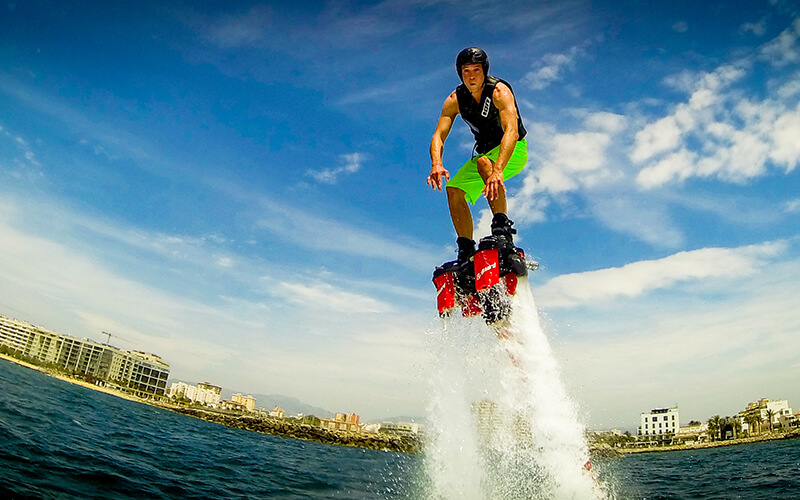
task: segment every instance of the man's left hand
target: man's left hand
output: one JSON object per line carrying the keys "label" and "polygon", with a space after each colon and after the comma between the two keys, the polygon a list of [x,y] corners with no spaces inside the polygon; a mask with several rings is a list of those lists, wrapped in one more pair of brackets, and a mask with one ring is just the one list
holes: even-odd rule
{"label": "man's left hand", "polygon": [[501,192],[505,191],[502,171],[495,171],[487,178],[485,186],[481,193],[490,201],[497,199]]}

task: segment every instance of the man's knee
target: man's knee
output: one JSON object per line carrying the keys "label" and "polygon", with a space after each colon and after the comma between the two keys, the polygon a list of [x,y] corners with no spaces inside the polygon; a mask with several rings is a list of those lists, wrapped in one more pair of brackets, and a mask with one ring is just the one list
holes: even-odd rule
{"label": "man's knee", "polygon": [[465,199],[466,195],[465,191],[459,188],[448,186],[447,185],[446,190],[448,200],[456,200]]}
{"label": "man's knee", "polygon": [[487,157],[483,156],[477,159],[477,168],[478,172],[484,181],[488,178],[492,171],[495,164]]}

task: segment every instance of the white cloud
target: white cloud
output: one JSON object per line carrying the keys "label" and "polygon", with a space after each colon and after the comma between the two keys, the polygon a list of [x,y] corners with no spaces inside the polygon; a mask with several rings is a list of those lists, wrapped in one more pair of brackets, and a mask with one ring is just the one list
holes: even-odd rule
{"label": "white cloud", "polygon": [[760,59],[770,62],[773,66],[780,67],[796,63],[800,60],[800,48],[797,43],[798,37],[800,33],[800,18],[793,23],[793,26],[785,30],[773,40],[762,46],[759,52]]}
{"label": "white cloud", "polygon": [[605,132],[609,134],[617,134],[622,132],[627,127],[628,121],[627,117],[614,113],[601,111],[599,112],[590,113],[585,120],[585,126],[590,130],[601,132]]}
{"label": "white cloud", "polygon": [[740,28],[740,32],[745,33],[749,32],[758,37],[763,36],[766,32],[766,18],[763,18],[757,22],[753,23],[744,23]]}
{"label": "white cloud", "polygon": [[689,27],[687,22],[683,21],[679,21],[675,23],[672,26],[673,31],[680,33],[684,33],[688,31]]}
{"label": "white cloud", "polygon": [[624,117],[611,113],[601,112],[587,115],[584,122],[588,130],[574,133],[553,134],[545,139],[541,137],[541,132],[536,135],[541,138],[540,143],[546,144],[546,149],[540,165],[537,169],[529,171],[519,197],[530,197],[542,192],[557,194],[576,190],[580,188],[590,188],[616,176],[615,172],[608,166],[607,155],[615,135],[624,129],[626,122]]}
{"label": "white cloud", "polygon": [[233,267],[234,263],[233,259],[231,257],[223,256],[219,256],[216,260],[216,265],[222,268],[229,268]]}
{"label": "white cloud", "polygon": [[392,308],[387,304],[370,297],[338,289],[327,283],[315,283],[310,285],[298,283],[282,282],[278,284],[278,291],[282,297],[292,302],[305,306],[310,310],[321,308],[342,313],[358,313],[365,314],[390,312]]}
{"label": "white cloud", "polygon": [[675,149],[680,143],[681,135],[681,131],[674,116],[668,116],[646,126],[635,135],[635,146],[630,158],[637,163],[645,161],[660,153]]}
{"label": "white cloud", "polygon": [[341,166],[319,170],[308,170],[307,174],[319,182],[327,184],[335,184],[341,175],[346,174],[354,174],[360,170],[364,161],[368,160],[368,154],[356,152],[354,153],[340,155]]}
{"label": "white cloud", "polygon": [[783,84],[777,89],[776,94],[779,98],[784,99],[788,99],[800,94],[800,72],[796,72],[789,80],[789,81]]}
{"label": "white cloud", "polygon": [[581,46],[572,47],[568,52],[558,54],[554,53],[547,54],[534,64],[534,69],[525,75],[523,80],[532,90],[541,90],[546,88],[551,84],[562,79],[564,71],[574,65],[575,59],[585,51]]}
{"label": "white cloud", "polygon": [[256,5],[244,13],[227,15],[217,18],[195,23],[197,29],[203,31],[202,36],[219,47],[224,49],[257,46],[264,38],[272,25],[272,10],[264,5]]}
{"label": "white cloud", "polygon": [[680,180],[684,180],[694,174],[696,170],[695,165],[696,155],[686,149],[682,149],[666,157],[652,165],[643,168],[638,174],[636,180],[637,184],[646,189],[662,185],[674,179]]}
{"label": "white cloud", "polygon": [[[102,330],[113,332],[112,343],[127,349],[140,349],[160,355],[171,364],[173,377],[189,380],[209,379],[228,388],[242,390],[246,385],[265,392],[291,393],[315,404],[347,401],[353,412],[368,408],[372,415],[405,411],[422,397],[412,388],[400,403],[390,397],[368,401],[366,397],[348,397],[348,391],[363,391],[372,394],[390,393],[397,383],[410,388],[420,387],[411,366],[426,355],[412,337],[420,333],[435,310],[414,314],[395,303],[389,304],[339,282],[334,285],[295,274],[296,281],[276,277],[259,283],[257,276],[269,271],[240,256],[220,256],[216,247],[207,248],[185,237],[139,234],[144,242],[160,241],[166,249],[197,245],[192,259],[182,262],[206,286],[183,282],[180,290],[145,282],[148,272],[166,276],[176,271],[174,261],[163,262],[150,254],[142,261],[124,266],[129,277],[96,257],[103,253],[125,254],[131,251],[124,238],[100,237],[111,248],[83,248],[67,231],[38,236],[30,235],[37,218],[27,206],[0,197],[0,313],[30,321],[68,335],[100,339]],[[128,235],[126,228],[99,228],[107,223],[63,212],[55,218],[53,225],[88,224],[104,235]],[[393,288],[396,296],[408,292],[383,283],[359,283],[357,288],[381,291]],[[352,385],[351,368],[368,375],[369,382]],[[314,373],[313,377],[287,382],[287,373]],[[136,237],[134,250],[151,248]],[[339,277],[328,272],[327,279],[335,281]],[[210,269],[209,263],[217,263],[221,267]]]}
{"label": "white cloud", "polygon": [[[703,281],[707,288],[659,295],[658,300],[634,299],[619,302],[613,307],[598,307],[589,316],[582,316],[580,311],[568,310],[570,325],[561,325],[559,337],[564,344],[556,344],[565,379],[573,394],[593,411],[591,418],[598,425],[615,426],[626,421],[635,429],[639,413],[648,408],[678,403],[685,419],[703,420],[715,414],[732,414],[743,409],[746,404],[761,397],[779,399],[799,397],[795,376],[800,366],[800,344],[794,340],[800,324],[800,300],[794,291],[800,270],[799,261],[773,261],[748,275],[718,283]],[[731,390],[708,390],[707,384],[696,384],[697,380],[716,380]],[[668,384],[664,384],[663,373],[673,373]]]}
{"label": "white cloud", "polygon": [[551,280],[537,290],[537,297],[546,308],[564,308],[593,305],[612,299],[623,297],[630,298],[639,296],[651,290],[665,289],[682,282],[715,278],[730,278],[754,272],[764,261],[781,253],[786,249],[786,244],[781,241],[731,249],[723,248],[708,248],[699,250],[682,252],[657,260],[635,262],[621,267],[560,276]]}
{"label": "white cloud", "polygon": [[386,238],[352,225],[347,224],[326,215],[295,210],[262,197],[259,201],[260,208],[267,214],[256,221],[256,227],[268,230],[290,241],[308,248],[339,252],[349,255],[376,258],[399,264],[407,268],[428,270],[429,266],[426,262],[441,261],[442,256],[421,245],[410,245],[397,239]]}
{"label": "white cloud", "polygon": [[[728,182],[743,183],[766,174],[770,166],[782,166],[786,172],[792,171],[800,161],[800,141],[795,140],[800,132],[800,110],[796,108],[787,110],[786,105],[800,89],[792,74],[771,84],[777,90],[759,102],[743,97],[741,89],[732,88],[732,84],[742,78],[752,61],[746,58],[737,63],[724,65],[712,72],[693,76],[683,73],[667,80],[672,86],[691,93],[688,101],[675,106],[670,114],[646,125],[636,133],[630,159],[635,163],[644,163],[636,178],[637,184],[644,189],[651,189],[673,182],[682,182],[692,177],[713,178]],[[765,44],[762,52],[773,53],[779,49],[783,59],[789,58],[786,40],[798,38],[791,28],[785,31],[777,38]]]}
{"label": "white cloud", "polygon": [[591,205],[591,212],[598,221],[608,228],[616,232],[630,236],[659,248],[679,248],[686,243],[683,232],[672,220],[669,214],[668,206],[665,201],[653,196],[637,196],[636,191],[627,186],[623,185],[613,190],[600,190],[589,198]]}
{"label": "white cloud", "polygon": [[794,199],[789,201],[788,201],[783,204],[783,211],[791,214],[800,213],[800,199]]}
{"label": "white cloud", "polygon": [[770,153],[770,158],[777,163],[785,166],[787,172],[792,171],[800,161],[800,103],[795,109],[783,114],[774,122],[774,126],[772,132],[773,146]]}

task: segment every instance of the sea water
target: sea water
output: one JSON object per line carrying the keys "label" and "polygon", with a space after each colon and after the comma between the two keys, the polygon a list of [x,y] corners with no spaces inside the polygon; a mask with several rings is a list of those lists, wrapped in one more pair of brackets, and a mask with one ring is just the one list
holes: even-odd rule
{"label": "sea water", "polygon": [[[515,378],[504,357],[514,366],[499,340],[486,341],[486,330],[474,324],[472,331],[438,331],[441,358],[434,371],[442,376],[431,396],[432,413],[441,417],[431,426],[441,431],[422,456],[323,445],[228,428],[73,385],[0,359],[0,499],[122,499],[131,498],[322,499],[541,498],[547,496],[536,489],[539,484],[555,499],[584,494],[602,486],[599,495],[622,499],[728,499],[797,498],[800,487],[800,439],[690,451],[629,455],[619,459],[594,459],[592,475],[581,472],[584,445],[575,435],[572,422],[562,428],[550,423],[541,437],[526,412],[539,411],[520,404],[515,396],[495,387],[495,383],[534,390],[539,387],[532,382],[555,367],[546,363],[530,381]],[[564,414],[571,419],[577,408],[559,388],[550,396],[563,404],[535,414],[546,421]],[[521,422],[513,432],[504,430],[500,424],[517,420],[513,413],[499,412],[497,408],[521,408]],[[477,420],[471,402],[496,402],[497,406],[484,404]],[[527,363],[534,359],[511,344],[508,348]],[[484,353],[471,348],[473,342],[485,345]],[[484,365],[487,353],[498,365]],[[562,474],[554,464],[568,464]],[[455,358],[459,350],[466,356],[461,362]]]}
{"label": "sea water", "polygon": [[0,498],[25,499],[225,498],[340,499],[414,498],[418,458],[410,455],[341,447],[277,437],[229,428],[70,384],[0,359]]}

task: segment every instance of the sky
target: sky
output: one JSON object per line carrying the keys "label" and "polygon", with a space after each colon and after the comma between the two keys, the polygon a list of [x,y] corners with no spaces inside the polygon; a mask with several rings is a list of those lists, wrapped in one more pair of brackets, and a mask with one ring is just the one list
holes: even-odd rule
{"label": "sky", "polygon": [[[430,140],[444,100],[459,82],[453,63],[460,49],[479,45],[490,55],[490,73],[511,82],[528,134],[529,162],[523,173],[506,183],[518,244],[542,265],[529,279],[566,386],[588,427],[635,429],[641,412],[679,404],[682,423],[735,413],[759,398],[785,399],[800,410],[800,300],[796,284],[800,279],[800,5],[784,0],[710,1],[491,1],[169,2],[7,1],[0,5],[0,313],[70,335],[104,341],[107,330],[118,347],[157,353],[171,364],[172,380],[206,381],[242,393],[287,395],[333,411],[358,413],[365,420],[426,413],[426,369],[434,362],[424,338],[438,326],[431,269],[455,256],[455,238],[443,194],[427,187]],[[459,118],[445,145],[444,165],[452,174],[470,156],[473,138]],[[478,235],[488,233],[490,216],[484,199],[473,210]]]}

